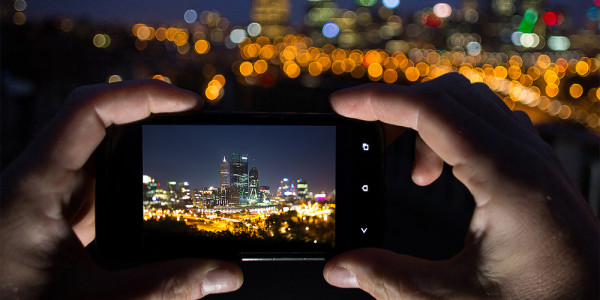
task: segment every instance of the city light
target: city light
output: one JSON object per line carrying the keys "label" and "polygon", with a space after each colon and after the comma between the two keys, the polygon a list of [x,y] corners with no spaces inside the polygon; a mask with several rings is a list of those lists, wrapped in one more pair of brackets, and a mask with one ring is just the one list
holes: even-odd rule
{"label": "city light", "polygon": [[400,4],[400,0],[382,0],[382,3],[386,8],[393,9],[397,8]]}
{"label": "city light", "polygon": [[238,28],[231,31],[230,36],[229,36],[231,41],[236,44],[237,44],[243,41],[247,36],[246,31],[243,29]]}
{"label": "city light", "polygon": [[[191,85],[212,104],[221,103],[225,92],[224,77],[234,89],[248,96],[254,87],[276,87],[282,82],[311,88],[321,86],[331,78],[354,81],[410,85],[430,80],[450,72],[459,72],[474,82],[485,83],[504,100],[511,109],[524,109],[541,120],[568,121],[580,124],[600,133],[598,122],[598,45],[600,41],[599,6],[597,0],[579,9],[578,15],[566,8],[541,5],[526,5],[513,1],[493,1],[487,6],[471,1],[451,5],[437,1],[409,13],[399,10],[401,0],[356,0],[353,8],[329,1],[308,2],[303,23],[292,26],[289,7],[281,3],[270,5],[266,2],[254,4],[247,23],[235,23],[219,12],[186,10],[182,21],[174,24],[140,22],[129,27],[131,33],[124,35],[117,30],[101,28],[85,31],[81,21],[62,17],[55,22],[56,29],[63,33],[84,37],[88,47],[97,48],[104,54],[121,53],[127,47],[134,49],[139,57],[137,61],[170,62],[142,66],[134,71],[109,68],[103,76],[107,82],[116,82],[128,78],[154,78],[169,82],[190,84],[183,70],[197,72],[198,82]],[[9,7],[15,25],[30,24],[25,13],[30,9],[24,0],[15,0]],[[221,73],[224,80],[212,78]],[[581,28],[575,28],[573,23],[580,23]]]}
{"label": "city light", "polygon": [[185,22],[189,24],[194,23],[197,19],[198,16],[196,11],[192,9],[188,10],[184,13],[184,18]]}
{"label": "city light", "polygon": [[24,12],[27,7],[27,5],[26,1],[22,0],[16,0],[14,3],[14,9],[19,12]]}
{"label": "city light", "polygon": [[107,48],[109,47],[111,43],[111,39],[109,35],[105,34],[96,34],[93,39],[93,44],[98,48]]}
{"label": "city light", "polygon": [[123,80],[121,76],[114,74],[116,75],[111,75],[107,80],[108,83],[121,82]]}
{"label": "city light", "polygon": [[251,37],[255,37],[257,36],[261,33],[262,29],[262,27],[259,23],[253,22],[254,23],[250,23],[247,27],[247,31],[248,33]]}
{"label": "city light", "polygon": [[437,3],[437,4],[433,6],[433,10],[434,14],[440,18],[446,18],[450,16],[452,12],[452,10],[451,6],[446,3]]}
{"label": "city light", "polygon": [[333,38],[337,36],[339,32],[339,27],[336,23],[332,22],[327,22],[329,23],[324,24],[322,31],[323,35],[328,38]]}

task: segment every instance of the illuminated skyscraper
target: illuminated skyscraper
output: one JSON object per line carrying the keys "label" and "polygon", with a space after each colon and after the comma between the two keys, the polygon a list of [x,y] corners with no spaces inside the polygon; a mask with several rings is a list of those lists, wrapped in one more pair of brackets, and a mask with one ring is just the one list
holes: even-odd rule
{"label": "illuminated skyscraper", "polygon": [[262,27],[262,34],[270,38],[287,34],[287,27],[291,8],[289,0],[253,0],[251,15],[252,22],[259,23]]}
{"label": "illuminated skyscraper", "polygon": [[259,174],[257,168],[253,165],[249,172],[249,199],[252,200],[256,200],[260,197],[258,197],[259,181]]}
{"label": "illuminated skyscraper", "polygon": [[220,165],[220,188],[223,190],[229,186],[229,166],[224,155],[223,161]]}
{"label": "illuminated skyscraper", "polygon": [[173,202],[177,200],[178,198],[177,187],[177,183],[174,181],[169,181],[168,184],[167,188],[168,200],[169,200]]}
{"label": "illuminated skyscraper", "polygon": [[323,25],[328,22],[332,21],[336,15],[338,8],[337,3],[331,0],[310,0],[306,2],[307,12],[304,19],[305,25],[318,31],[320,31]]}
{"label": "illuminated skyscraper", "polygon": [[292,197],[296,195],[294,182],[289,180],[288,178],[284,178],[280,181],[280,185],[278,189],[278,193],[277,193],[279,197]]}
{"label": "illuminated skyscraper", "polygon": [[308,191],[308,184],[303,179],[299,179],[296,183],[296,187],[297,195],[301,198],[306,198]]}
{"label": "illuminated skyscraper", "polygon": [[234,187],[238,188],[239,194],[239,199],[248,199],[248,155],[245,155],[233,153],[231,159],[229,166],[230,182],[230,187]]}

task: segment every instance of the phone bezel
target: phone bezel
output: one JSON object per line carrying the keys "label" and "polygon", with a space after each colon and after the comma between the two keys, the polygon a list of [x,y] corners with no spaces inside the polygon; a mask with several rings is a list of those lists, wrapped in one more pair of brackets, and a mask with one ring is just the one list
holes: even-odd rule
{"label": "phone bezel", "polygon": [[[355,248],[367,246],[382,246],[384,203],[384,156],[383,133],[380,123],[359,121],[345,118],[332,114],[297,114],[245,113],[229,114],[198,112],[188,112],[175,114],[156,114],[144,120],[128,124],[113,126],[107,129],[107,135],[96,153],[96,244],[99,252],[106,260],[114,262],[137,262],[166,259],[184,256],[193,256],[252,261],[302,260],[323,260],[336,253]],[[177,240],[167,242],[174,247],[169,253],[154,251],[145,247],[143,232],[143,207],[141,199],[142,189],[133,188],[134,184],[140,183],[142,172],[142,125],[170,125],[168,124],[209,125],[245,125],[289,125],[312,126],[336,126],[336,203],[335,248],[330,251],[295,251],[288,249],[273,251],[246,251],[241,243],[237,249],[204,249],[208,251],[194,251],[199,249],[191,249],[189,244],[179,245]],[[356,189],[364,181],[368,181],[371,187],[367,195]],[[362,139],[367,140],[371,146],[367,156],[359,147]],[[115,201],[119,201],[119,210],[112,205]],[[139,201],[127,201],[138,197]],[[368,235],[364,230],[368,226]]]}

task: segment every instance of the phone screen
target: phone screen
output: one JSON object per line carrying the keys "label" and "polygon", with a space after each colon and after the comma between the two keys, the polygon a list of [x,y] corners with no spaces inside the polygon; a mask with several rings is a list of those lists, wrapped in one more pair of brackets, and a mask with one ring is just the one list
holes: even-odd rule
{"label": "phone screen", "polygon": [[245,251],[329,251],[335,247],[336,178],[336,127],[317,125],[142,125],[142,166],[143,193],[141,197],[143,205],[143,229],[147,246],[154,248],[163,241],[166,248],[174,235],[200,245],[240,248],[242,244]]}

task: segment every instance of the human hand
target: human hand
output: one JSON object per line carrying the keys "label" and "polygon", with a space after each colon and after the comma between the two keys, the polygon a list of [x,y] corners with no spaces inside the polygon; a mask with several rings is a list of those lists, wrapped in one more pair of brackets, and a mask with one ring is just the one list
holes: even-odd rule
{"label": "human hand", "polygon": [[62,110],[42,133],[2,175],[2,192],[0,206],[0,298],[19,299],[39,298],[68,299],[97,298],[104,299],[127,298],[200,298],[208,294],[232,291],[240,287],[243,280],[240,268],[235,263],[203,259],[184,259],[158,263],[121,271],[107,271],[96,266],[83,247],[94,239],[94,177],[90,157],[105,135],[105,127],[139,120],[153,113],[182,111],[201,107],[202,101],[197,95],[156,80],[145,80],[81,87],[71,94]]}
{"label": "human hand", "polygon": [[347,252],[331,259],[325,266],[324,277],[331,285],[348,288],[360,288],[379,299],[464,298],[557,299],[598,299],[600,224],[576,188],[571,182],[549,146],[538,137],[527,115],[522,112],[513,112],[483,83],[472,84],[460,74],[449,74],[440,78],[411,87],[372,84],[344,90],[332,95],[331,100],[334,111],[344,116],[366,120],[380,120],[385,123],[415,129],[418,133],[412,180],[419,185],[428,185],[440,176],[444,162],[452,166],[453,173],[472,193],[476,203],[463,251],[447,261],[430,261],[379,249],[361,249]]}

